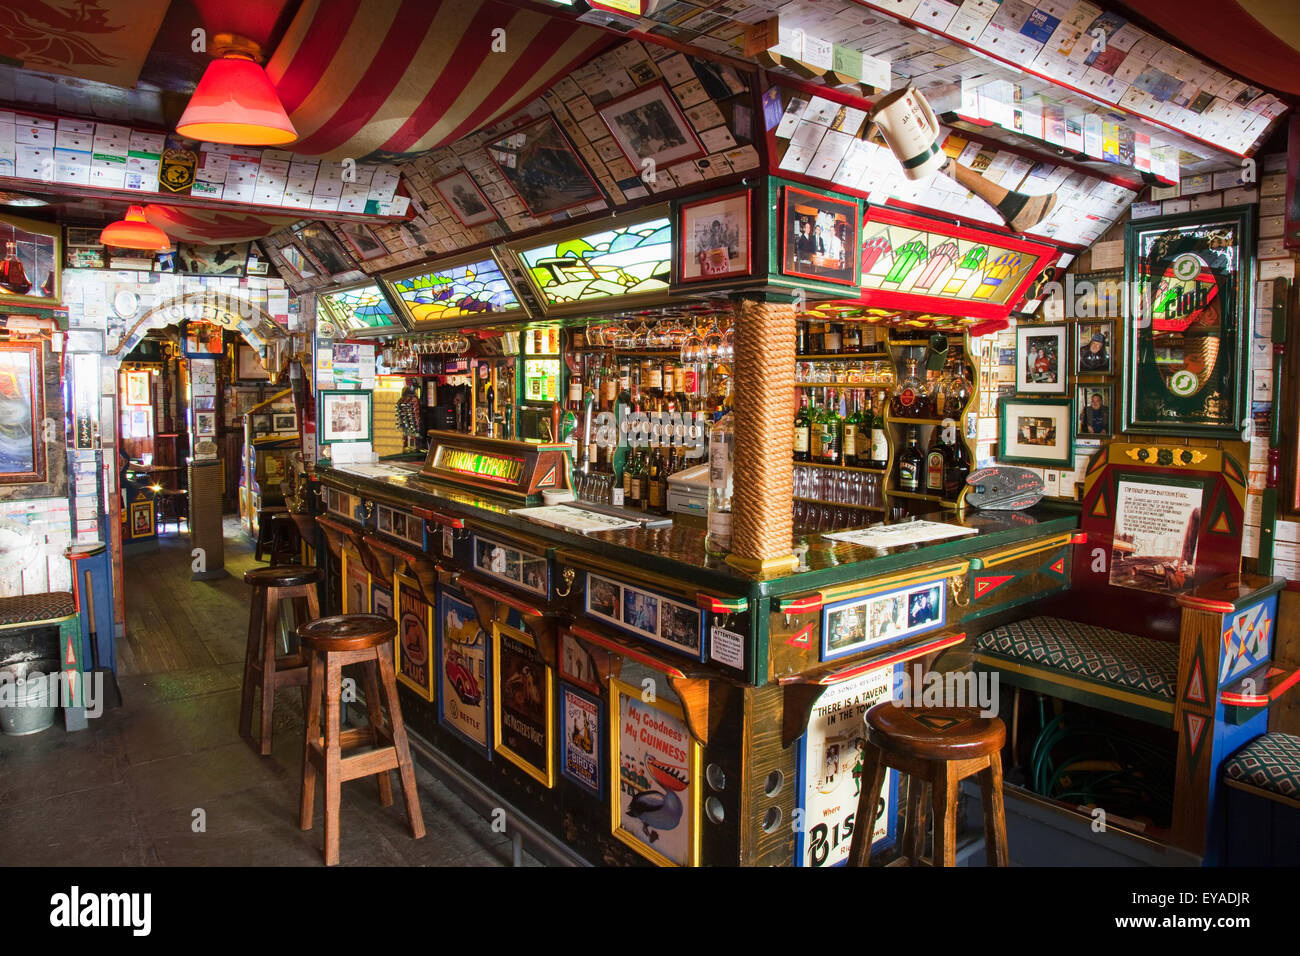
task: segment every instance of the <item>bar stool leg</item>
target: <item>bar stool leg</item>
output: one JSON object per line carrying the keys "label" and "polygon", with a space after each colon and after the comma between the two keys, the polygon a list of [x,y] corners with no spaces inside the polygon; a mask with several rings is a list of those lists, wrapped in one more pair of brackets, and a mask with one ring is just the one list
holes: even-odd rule
{"label": "bar stool leg", "polygon": [[408,819],[414,839],[425,837],[425,829],[407,737],[401,712],[392,660],[387,648],[379,648],[377,654],[380,674],[389,713],[389,718]]}
{"label": "bar stool leg", "polygon": [[339,860],[341,798],[341,736],[340,721],[341,665],[327,654],[325,677],[325,831],[325,859],[328,866],[336,865]]}
{"label": "bar stool leg", "polygon": [[860,793],[855,819],[857,823],[854,828],[847,865],[861,867],[869,865],[871,846],[871,834],[874,828],[871,823],[860,823],[863,819],[874,820],[874,811],[879,801],[887,770],[882,753],[877,747],[869,744],[864,755],[864,765],[862,777],[863,787]]}
{"label": "bar stool leg", "polygon": [[261,703],[260,752],[263,757],[272,753],[273,710],[275,693],[276,655],[276,640],[279,623],[280,603],[278,589],[269,587],[265,604],[264,623],[264,632],[261,650],[262,656],[261,689],[262,696]]}
{"label": "bar stool leg", "polygon": [[251,726],[255,687],[254,677],[255,671],[254,664],[260,651],[261,638],[264,627],[263,621],[265,592],[260,589],[253,590],[247,639],[239,723],[239,735],[244,738],[251,738]]}
{"label": "bar stool leg", "polygon": [[1003,867],[1009,865],[1009,856],[1007,846],[1003,792],[1003,782],[1000,753],[990,755],[988,767],[979,773],[979,782],[981,787],[986,841],[986,865]]}
{"label": "bar stool leg", "polygon": [[932,785],[932,803],[934,815],[934,833],[933,866],[955,867],[956,833],[958,783],[953,762],[944,762],[941,772],[937,767]]}
{"label": "bar stool leg", "polygon": [[908,799],[905,824],[901,852],[912,864],[920,864],[924,856],[928,811],[927,803],[929,782],[915,775],[908,775]]}
{"label": "bar stool leg", "polygon": [[300,830],[310,830],[313,824],[315,791],[317,772],[314,749],[320,745],[320,728],[321,699],[324,689],[324,665],[322,655],[309,652],[308,705],[305,716],[305,737],[301,792],[300,797]]}
{"label": "bar stool leg", "polygon": [[[372,659],[361,664],[372,747],[379,747],[383,745],[383,713],[379,688],[378,661]],[[386,770],[377,773],[381,806],[387,807],[393,805],[393,795],[390,772]],[[377,656],[383,654],[383,648],[375,651]]]}

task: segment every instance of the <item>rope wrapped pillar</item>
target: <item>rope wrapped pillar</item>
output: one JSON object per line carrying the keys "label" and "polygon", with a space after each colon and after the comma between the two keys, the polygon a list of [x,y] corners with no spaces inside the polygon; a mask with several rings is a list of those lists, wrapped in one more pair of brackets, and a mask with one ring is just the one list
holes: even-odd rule
{"label": "rope wrapped pillar", "polygon": [[792,304],[743,300],[736,301],[733,424],[734,429],[733,532],[731,563],[746,570],[761,571],[790,568],[798,563],[792,552],[792,513],[793,489],[792,430],[795,411],[795,365],[796,313]]}

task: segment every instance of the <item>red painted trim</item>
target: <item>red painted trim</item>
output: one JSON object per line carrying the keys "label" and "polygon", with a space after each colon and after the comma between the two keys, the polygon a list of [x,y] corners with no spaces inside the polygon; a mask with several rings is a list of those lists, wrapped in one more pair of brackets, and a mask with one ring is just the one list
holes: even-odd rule
{"label": "red painted trim", "polygon": [[[1256,708],[1265,706],[1278,699],[1288,690],[1300,681],[1300,667],[1292,672],[1288,678],[1277,684],[1270,686],[1267,694],[1263,696],[1239,694],[1224,691],[1220,696],[1221,701],[1226,704]],[[1283,672],[1278,668],[1274,668],[1268,676]]]}
{"label": "red painted trim", "polygon": [[401,549],[379,538],[374,533],[368,533],[362,536],[363,543],[368,547],[384,552],[407,561],[418,560],[420,556]]}
{"label": "red painted trim", "polygon": [[1085,544],[1088,540],[1087,532],[1077,532],[1070,537],[1069,542],[1071,544]]}
{"label": "red painted trim", "polygon": [[659,659],[646,654],[612,639],[605,637],[578,624],[574,624],[569,627],[570,631],[607,649],[650,667],[670,677],[685,678],[687,675],[679,669]]}
{"label": "red painted trim", "polygon": [[532,605],[528,605],[516,598],[482,584],[477,581],[462,574],[454,583],[457,586],[505,604],[523,614],[538,616],[544,616],[546,612]]}
{"label": "red painted trim", "polygon": [[413,513],[425,520],[443,526],[459,530],[465,528],[464,519],[428,509],[412,506]]}
{"label": "red painted trim", "polygon": [[779,610],[785,614],[803,613],[820,610],[824,604],[822,594],[818,593],[810,596],[782,600],[779,604]]}
{"label": "red painted trim", "polygon": [[1216,612],[1222,614],[1233,614],[1236,609],[1232,603],[1201,598],[1188,595],[1181,595],[1177,600],[1180,605],[1187,608]]}
{"label": "red painted trim", "polygon": [[[815,680],[816,685],[831,686],[859,675],[952,647],[964,641],[967,636],[963,633],[948,635],[922,645],[912,647],[885,658],[849,667],[823,676]],[[778,683],[784,686],[788,684],[805,683],[805,679],[795,676],[779,678]]]}
{"label": "red painted trim", "polygon": [[725,599],[701,592],[697,592],[696,599],[697,607],[721,614],[727,614],[742,613],[748,610],[748,598],[730,599]]}

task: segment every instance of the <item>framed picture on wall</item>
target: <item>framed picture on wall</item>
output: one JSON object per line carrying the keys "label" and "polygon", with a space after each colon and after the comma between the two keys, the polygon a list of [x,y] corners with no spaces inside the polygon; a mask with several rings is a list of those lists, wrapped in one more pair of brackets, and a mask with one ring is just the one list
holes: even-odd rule
{"label": "framed picture on wall", "polygon": [[219,357],[223,350],[223,328],[215,323],[197,321],[186,322],[184,339],[185,345],[185,353],[187,357],[213,359]]}
{"label": "framed picture on wall", "polygon": [[490,711],[491,692],[489,638],[480,625],[476,610],[461,591],[440,585],[437,596],[437,631],[438,721],[462,738],[489,761],[492,751],[492,733]]}
{"label": "framed picture on wall", "polygon": [[1064,324],[1054,325],[1018,325],[1016,329],[1016,389],[1018,393],[1041,394],[1065,394],[1067,389],[1067,367],[1065,359],[1068,339],[1068,326]]}
{"label": "framed picture on wall", "polygon": [[195,430],[196,434],[200,437],[210,437],[216,435],[216,417],[215,412],[195,412],[194,416]]}
{"label": "framed picture on wall", "polygon": [[62,259],[61,231],[58,226],[0,214],[0,308],[12,304],[20,304],[52,306],[60,304]]}
{"label": "framed picture on wall", "polygon": [[435,189],[458,220],[465,226],[479,225],[496,219],[497,215],[491,203],[482,193],[473,179],[467,171],[462,170],[433,184]]}
{"label": "framed picture on wall", "polygon": [[126,391],[125,404],[135,406],[146,406],[150,404],[150,371],[131,371],[125,373],[126,383]]}
{"label": "framed picture on wall", "polygon": [[303,280],[315,278],[317,274],[306,255],[295,245],[290,243],[278,248],[282,266],[286,267],[289,274],[288,278],[292,280]]}
{"label": "framed picture on wall", "polygon": [[370,392],[350,390],[320,390],[320,415],[318,419],[319,439],[320,444],[343,442],[370,441],[372,436],[372,397]]}
{"label": "framed picture on wall", "polygon": [[130,521],[130,538],[135,539],[153,536],[155,532],[155,504],[153,498],[140,498],[130,503],[129,509]]}
{"label": "framed picture on wall", "polygon": [[347,254],[327,226],[320,222],[311,222],[293,230],[294,234],[305,250],[316,260],[329,276],[336,276],[352,271],[354,267]]}
{"label": "framed picture on wall", "polygon": [[1114,322],[1079,322],[1076,327],[1076,372],[1081,375],[1108,375],[1114,372],[1113,354],[1114,338]]}
{"label": "framed picture on wall", "polygon": [[784,275],[812,279],[850,286],[858,286],[860,257],[858,253],[859,215],[857,202],[824,195],[787,185],[783,190],[781,268]]}
{"label": "framed picture on wall", "polygon": [[350,221],[334,223],[335,229],[345,240],[360,261],[366,261],[386,254],[388,250],[365,223]]}
{"label": "framed picture on wall", "polygon": [[496,621],[493,625],[493,645],[492,656],[494,701],[493,724],[496,751],[547,788],[554,787],[554,748],[552,739],[554,722],[554,694],[552,670],[538,651],[534,639],[524,632]]}
{"label": "framed picture on wall", "polygon": [[751,266],[750,221],[750,190],[745,190],[735,194],[683,203],[679,208],[679,227],[681,239],[681,258],[679,262],[679,280],[684,282],[701,281],[748,274]]}
{"label": "framed picture on wall", "polygon": [[426,599],[418,581],[398,571],[393,575],[398,626],[395,667],[397,679],[428,701],[434,700],[432,656],[434,619],[432,606]]}
{"label": "framed picture on wall", "polygon": [[1122,431],[1238,440],[1250,409],[1246,399],[1250,367],[1245,345],[1250,324],[1249,306],[1254,284],[1255,206],[1240,206],[1130,221],[1125,228],[1125,287],[1132,290],[1125,304]]}
{"label": "framed picture on wall", "polygon": [[173,272],[200,275],[245,277],[251,242],[240,242],[215,245],[205,245],[190,243],[178,243],[173,261]]}
{"label": "framed picture on wall", "polygon": [[296,413],[292,412],[286,413],[273,413],[272,418],[273,418],[272,427],[274,432],[293,432],[297,431],[297,422]]}
{"label": "framed picture on wall", "polygon": [[606,749],[605,739],[604,708],[599,698],[561,681],[559,697],[559,717],[561,754],[560,773],[598,798],[603,797],[605,774],[604,760]]}
{"label": "framed picture on wall", "polygon": [[241,341],[238,346],[237,361],[237,378],[242,381],[261,380],[269,380],[270,374],[262,364],[260,356],[252,347]]}
{"label": "framed picture on wall", "polygon": [[1035,398],[1027,399],[1002,397],[999,402],[998,461],[1002,463],[1068,468],[1073,464],[1073,426],[1072,403],[1070,399]]}
{"label": "framed picture on wall", "polygon": [[676,163],[705,155],[705,150],[665,84],[661,82],[641,89],[601,106],[598,111],[622,151],[639,175],[650,173],[657,167],[664,168]]}
{"label": "framed picture on wall", "polygon": [[36,342],[0,342],[0,377],[6,384],[3,440],[0,444],[0,485],[45,482],[47,478],[47,465],[42,430],[44,412],[43,344]]}
{"label": "framed picture on wall", "polygon": [[1076,434],[1080,437],[1106,437],[1113,433],[1112,417],[1113,397],[1113,386],[1107,385],[1079,384],[1076,389]]}
{"label": "framed picture on wall", "polygon": [[487,151],[532,216],[537,217],[602,199],[602,194],[582,162],[569,143],[553,116],[548,116],[520,127],[488,146]]}

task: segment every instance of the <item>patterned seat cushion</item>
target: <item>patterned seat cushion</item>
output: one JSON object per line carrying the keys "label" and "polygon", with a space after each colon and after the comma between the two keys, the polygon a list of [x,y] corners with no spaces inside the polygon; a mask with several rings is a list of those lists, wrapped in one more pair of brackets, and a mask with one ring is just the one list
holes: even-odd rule
{"label": "patterned seat cushion", "polygon": [[1039,616],[1012,623],[981,634],[976,643],[976,651],[1026,664],[1063,671],[1080,678],[1123,688],[1134,693],[1172,701],[1178,666],[1178,645],[1168,642],[1163,642],[1110,629],[1059,618]]}
{"label": "patterned seat cushion", "polygon": [[0,598],[0,627],[28,623],[33,624],[45,621],[56,621],[76,613],[73,594],[68,592],[48,592]]}
{"label": "patterned seat cushion", "polygon": [[1224,765],[1227,777],[1295,800],[1300,798],[1300,737],[1282,733],[1266,733],[1256,738],[1229,758]]}

